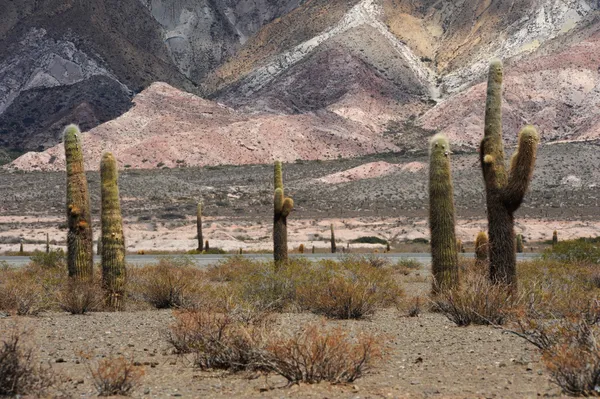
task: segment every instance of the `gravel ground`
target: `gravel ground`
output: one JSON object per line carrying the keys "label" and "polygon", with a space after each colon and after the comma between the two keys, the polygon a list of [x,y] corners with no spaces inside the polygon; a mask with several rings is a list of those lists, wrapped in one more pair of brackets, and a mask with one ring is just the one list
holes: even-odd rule
{"label": "gravel ground", "polygon": [[[70,397],[89,397],[97,395],[88,371],[87,361],[82,360],[82,353],[92,353],[92,364],[105,355],[123,354],[144,365],[145,371],[141,386],[135,390],[133,397],[154,398],[172,397],[203,398],[280,398],[291,397],[314,398],[429,398],[531,398],[539,396],[559,396],[559,389],[550,382],[536,349],[519,338],[490,327],[457,327],[440,314],[425,313],[415,318],[404,317],[396,308],[379,311],[371,320],[353,321],[328,321],[328,325],[340,325],[347,329],[381,334],[388,345],[386,359],[377,363],[369,373],[352,384],[333,385],[326,383],[286,387],[286,380],[275,375],[245,374],[232,374],[225,372],[203,372],[191,366],[191,358],[172,355],[165,339],[165,332],[174,319],[172,311],[160,310],[114,313],[94,313],[83,316],[73,316],[62,313],[51,313],[36,317],[8,317],[0,319],[0,336],[5,336],[16,327],[26,332],[25,341],[33,348],[39,362],[50,365],[58,381],[52,392]],[[319,317],[305,313],[279,315],[278,327],[292,331]],[[409,295],[426,292],[428,286],[422,278],[413,277],[405,287]]]}

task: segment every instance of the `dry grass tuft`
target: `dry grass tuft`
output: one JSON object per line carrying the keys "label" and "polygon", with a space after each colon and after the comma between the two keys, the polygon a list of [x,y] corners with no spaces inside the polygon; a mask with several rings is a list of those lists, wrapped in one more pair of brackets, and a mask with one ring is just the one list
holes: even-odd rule
{"label": "dry grass tuft", "polygon": [[61,309],[74,315],[81,315],[90,312],[100,310],[103,304],[103,294],[101,289],[95,282],[81,281],[74,279],[68,279],[64,287],[58,292],[57,297],[58,304]]}
{"label": "dry grass tuft", "polygon": [[112,396],[116,395],[129,396],[139,385],[144,373],[144,369],[140,366],[135,366],[133,359],[128,359],[123,356],[111,356],[101,360],[94,366],[88,365],[88,369],[94,385],[97,390],[99,396]]}

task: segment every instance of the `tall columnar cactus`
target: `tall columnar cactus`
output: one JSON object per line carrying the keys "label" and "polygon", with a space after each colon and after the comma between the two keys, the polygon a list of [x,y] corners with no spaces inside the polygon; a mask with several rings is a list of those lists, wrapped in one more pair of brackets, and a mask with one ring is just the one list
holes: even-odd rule
{"label": "tall columnar cactus", "polygon": [[520,131],[518,141],[518,147],[512,158],[509,171],[506,170],[502,134],[502,91],[503,69],[501,61],[495,59],[490,66],[488,80],[484,137],[481,143],[480,152],[480,161],[486,188],[486,192],[489,238],[490,280],[496,284],[516,285],[516,260],[514,222],[514,213],[521,204],[530,182],[534,168],[539,138],[536,130],[531,126],[527,126]]}
{"label": "tall columnar cactus", "polygon": [[102,286],[105,291],[107,305],[116,310],[122,309],[126,278],[125,255],[125,246],[119,195],[118,180],[118,171],[115,157],[110,153],[105,153],[102,158],[101,163],[101,226],[102,234],[101,238],[102,274]]}
{"label": "tall columnar cactus", "polygon": [[207,254],[210,249],[209,244],[209,240],[205,240],[205,245],[204,249],[205,248],[204,250]]}
{"label": "tall columnar cactus", "polygon": [[476,237],[475,244],[475,257],[477,263],[485,263],[488,259],[488,237],[486,233],[482,231],[478,233]]}
{"label": "tall columnar cactus", "polygon": [[444,135],[438,134],[433,137],[430,143],[430,168],[429,191],[429,223],[431,234],[432,269],[434,277],[433,288],[434,293],[457,285],[459,276],[458,267],[457,244],[455,233],[455,216],[452,179],[450,163],[450,153],[449,142]]}
{"label": "tall columnar cactus", "polygon": [[558,238],[557,231],[555,230],[553,231],[552,244],[553,246],[557,244],[558,242]]}
{"label": "tall columnar cactus", "polygon": [[274,259],[277,265],[288,259],[287,230],[287,217],[293,208],[293,199],[284,196],[284,191],[282,175],[282,167],[281,162],[277,161],[274,164],[274,225],[273,229]]}
{"label": "tall columnar cactus", "polygon": [[66,199],[68,227],[67,242],[67,263],[69,276],[90,281],[93,277],[93,241],[88,190],[82,151],[81,134],[77,125],[70,125],[65,128],[64,137],[67,177],[67,195]]}
{"label": "tall columnar cactus", "polygon": [[520,234],[519,233],[516,237],[516,252],[519,253],[523,253],[524,249],[523,236]]}
{"label": "tall columnar cactus", "polygon": [[46,253],[50,253],[50,246],[49,233],[47,233],[46,236]]}
{"label": "tall columnar cactus", "polygon": [[336,253],[337,251],[336,243],[335,238],[334,226],[332,223],[330,226],[331,235],[330,239],[331,243],[331,253]]}
{"label": "tall columnar cactus", "polygon": [[203,247],[203,243],[202,224],[202,203],[199,202],[197,205],[197,211],[196,215],[197,219],[197,235],[198,245],[197,250],[198,252],[202,252]]}

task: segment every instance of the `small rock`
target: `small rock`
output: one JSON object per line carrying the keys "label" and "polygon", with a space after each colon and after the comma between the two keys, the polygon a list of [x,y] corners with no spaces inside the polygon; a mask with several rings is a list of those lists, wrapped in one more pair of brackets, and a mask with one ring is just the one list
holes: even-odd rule
{"label": "small rock", "polygon": [[65,360],[63,358],[59,358],[54,361],[57,363],[65,363]]}

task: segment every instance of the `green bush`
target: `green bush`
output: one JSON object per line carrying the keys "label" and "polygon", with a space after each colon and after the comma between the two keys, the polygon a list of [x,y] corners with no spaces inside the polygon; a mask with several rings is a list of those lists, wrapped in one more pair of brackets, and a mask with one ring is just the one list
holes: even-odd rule
{"label": "green bush", "polygon": [[33,264],[42,268],[57,268],[66,267],[66,253],[60,248],[53,251],[48,252],[48,253],[40,251],[35,251],[30,258]]}
{"label": "green bush", "polygon": [[551,248],[547,249],[543,255],[544,259],[573,263],[577,262],[586,263],[600,264],[600,243],[598,243],[596,239],[580,238],[579,239],[573,240],[560,241]]}
{"label": "green bush", "polygon": [[388,241],[379,237],[373,236],[364,236],[358,238],[351,241],[353,243],[374,244],[388,245]]}

